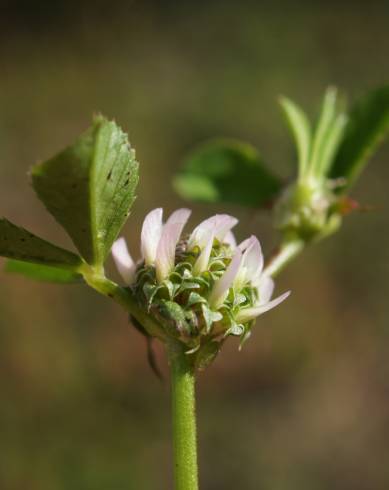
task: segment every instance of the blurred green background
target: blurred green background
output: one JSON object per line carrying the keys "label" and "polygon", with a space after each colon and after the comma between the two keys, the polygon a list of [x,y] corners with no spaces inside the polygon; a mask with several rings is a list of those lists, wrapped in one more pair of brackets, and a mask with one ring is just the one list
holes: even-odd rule
{"label": "blurred green background", "polygon": [[[314,115],[325,87],[331,82],[352,97],[389,80],[389,5],[382,2],[227,2],[149,1],[80,3],[55,1],[49,2],[0,2],[0,213],[44,237],[71,247],[68,239],[33,194],[27,175],[32,164],[53,154],[75,138],[88,125],[95,111],[116,119],[129,134],[141,164],[141,180],[136,204],[124,232],[134,252],[138,250],[141,221],[148,210],[162,205],[168,212],[183,204],[174,194],[169,181],[188,150],[205,138],[222,135],[242,138],[258,146],[269,166],[286,178],[294,164],[293,149],[276,103],[279,93],[293,97]],[[232,339],[212,367],[198,378],[198,406],[202,490],[254,489],[269,490],[377,490],[389,488],[389,325],[388,287],[389,260],[388,143],[370,163],[353,194],[360,202],[374,206],[370,213],[356,213],[346,219],[341,232],[302,254],[277,281],[278,291],[290,289],[294,292],[284,305],[259,319],[256,331],[241,353]],[[84,287],[40,284],[0,271],[0,490],[166,490],[172,487],[168,380],[161,384],[146,365],[144,340],[129,326],[123,310]],[[240,209],[196,205],[193,222],[219,210],[239,216],[238,238],[256,233],[268,254],[276,242],[269,216]],[[164,351],[156,347],[159,363],[167,375]]]}

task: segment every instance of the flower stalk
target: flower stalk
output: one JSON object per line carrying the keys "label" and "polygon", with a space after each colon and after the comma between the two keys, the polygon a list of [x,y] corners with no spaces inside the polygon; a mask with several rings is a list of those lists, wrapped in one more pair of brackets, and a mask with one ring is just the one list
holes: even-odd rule
{"label": "flower stalk", "polygon": [[195,370],[184,350],[183,346],[180,343],[172,342],[167,345],[171,374],[172,421],[173,437],[174,471],[175,490],[198,490],[197,440],[196,429],[195,396]]}
{"label": "flower stalk", "polygon": [[296,240],[285,242],[273,256],[265,267],[264,272],[267,276],[275,278],[294,258],[295,258],[304,250],[305,244],[303,240]]}

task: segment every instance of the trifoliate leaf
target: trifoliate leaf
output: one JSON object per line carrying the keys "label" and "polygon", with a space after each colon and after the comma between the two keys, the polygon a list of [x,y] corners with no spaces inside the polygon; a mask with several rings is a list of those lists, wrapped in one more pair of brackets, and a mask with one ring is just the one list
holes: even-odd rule
{"label": "trifoliate leaf", "polygon": [[31,279],[48,282],[59,283],[64,284],[82,282],[82,276],[75,272],[66,269],[39,264],[30,263],[16,260],[7,260],[4,270],[9,273],[15,273],[20,274]]}
{"label": "trifoliate leaf", "polygon": [[82,264],[82,259],[75,254],[59,247],[37,236],[23,228],[15,225],[3,217],[0,221],[0,256],[18,260],[68,269],[75,270]]}
{"label": "trifoliate leaf", "polygon": [[369,159],[388,133],[389,129],[389,85],[379,88],[366,94],[365,96],[356,101],[349,114],[349,120],[347,124],[345,134],[339,148],[334,162],[330,171],[330,177],[334,179],[345,178],[345,186],[341,188],[344,190],[350,187],[355,181],[363,169]]}
{"label": "trifoliate leaf", "polygon": [[86,261],[92,265],[102,265],[113,243],[127,218],[130,209],[135,197],[135,191],[138,181],[138,164],[135,159],[135,153],[130,147],[125,133],[113,122],[100,116],[95,118],[93,125],[70,146],[49,160],[34,167],[32,171],[32,180],[34,188],[48,210],[65,229]]}
{"label": "trifoliate leaf", "polygon": [[280,179],[272,174],[264,165],[260,156],[255,148],[248,144],[237,141],[220,139],[208,142],[197,148],[187,159],[183,167],[176,176],[173,183],[175,189],[181,197],[190,200],[209,203],[226,202],[252,207],[264,206],[270,202],[280,190],[282,186]]}

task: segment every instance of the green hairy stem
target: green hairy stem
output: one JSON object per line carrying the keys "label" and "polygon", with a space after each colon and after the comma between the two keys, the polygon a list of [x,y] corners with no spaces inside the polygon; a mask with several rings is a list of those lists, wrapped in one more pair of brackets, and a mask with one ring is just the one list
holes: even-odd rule
{"label": "green hairy stem", "polygon": [[188,358],[180,344],[176,343],[168,345],[168,354],[171,371],[171,385],[172,407],[174,461],[174,468],[175,490],[198,490],[197,442],[196,431],[195,396],[195,374],[194,369],[190,364]]}
{"label": "green hairy stem", "polygon": [[[198,490],[197,444],[196,433],[195,394],[195,372],[189,361],[189,357],[185,354],[183,346],[177,342],[168,344],[168,354],[171,371],[171,382],[172,406],[175,488],[177,490]],[[161,336],[161,330],[157,322],[141,309],[138,306],[130,291],[117,285],[100,274],[84,273],[85,281],[93,288],[102,294],[111,298],[126,309],[144,326],[148,333],[157,336]]]}

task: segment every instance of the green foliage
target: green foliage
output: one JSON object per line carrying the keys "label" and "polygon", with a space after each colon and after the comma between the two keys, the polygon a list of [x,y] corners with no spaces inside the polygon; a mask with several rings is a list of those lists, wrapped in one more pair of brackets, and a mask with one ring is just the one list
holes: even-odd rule
{"label": "green foliage", "polygon": [[295,142],[297,150],[298,159],[299,175],[304,175],[308,167],[311,142],[311,129],[309,121],[305,113],[299,106],[289,99],[285,97],[280,97],[280,104],[291,132]]}
{"label": "green foliage", "polygon": [[335,88],[329,87],[326,92],[323,101],[320,116],[317,124],[312,134],[310,124],[306,115],[300,107],[289,99],[282,97],[280,103],[291,131],[297,148],[298,160],[298,175],[300,180],[315,178],[314,179],[321,180],[326,177],[330,168],[339,145],[342,138],[347,120],[346,116],[338,110],[337,96],[337,92]]}
{"label": "green foliage", "polygon": [[38,237],[23,228],[17,226],[3,217],[0,221],[0,256],[18,260],[73,270],[77,269],[81,265],[82,261],[80,257],[75,254]]}
{"label": "green foliage", "polygon": [[255,148],[248,144],[233,140],[221,139],[208,142],[200,146],[191,154],[178,174],[174,179],[173,183],[176,190],[183,198],[190,200],[210,203],[219,202],[225,202],[252,207],[264,206],[276,197],[282,186],[279,178],[270,173],[264,165],[260,156]]}
{"label": "green foliage", "polygon": [[337,90],[331,87],[326,90],[323,100],[320,114],[314,134],[312,144],[312,149],[310,157],[310,165],[312,174],[317,176],[324,175],[324,172],[320,173],[321,163],[321,156],[327,144],[328,135],[331,131],[335,119],[337,115],[337,108],[336,104],[337,94]]}
{"label": "green foliage", "polygon": [[65,228],[83,257],[91,265],[101,266],[126,219],[135,198],[135,191],[138,181],[138,164],[135,159],[135,153],[130,147],[126,136],[115,123],[100,116],[95,118],[93,125],[70,146],[49,160],[34,167],[32,173],[32,179],[34,188],[48,210],[61,225]]}
{"label": "green foliage", "polygon": [[5,271],[11,273],[16,273],[21,274],[29,278],[41,281],[51,282],[65,284],[67,283],[82,282],[82,276],[76,272],[66,269],[39,264],[25,262],[17,260],[7,260],[5,267]]}
{"label": "green foliage", "polygon": [[366,94],[365,96],[359,99],[351,109],[345,135],[335,159],[330,175],[333,178],[346,178],[346,184],[344,189],[348,188],[354,183],[366,164],[368,160],[389,131],[389,85],[379,88]]}

